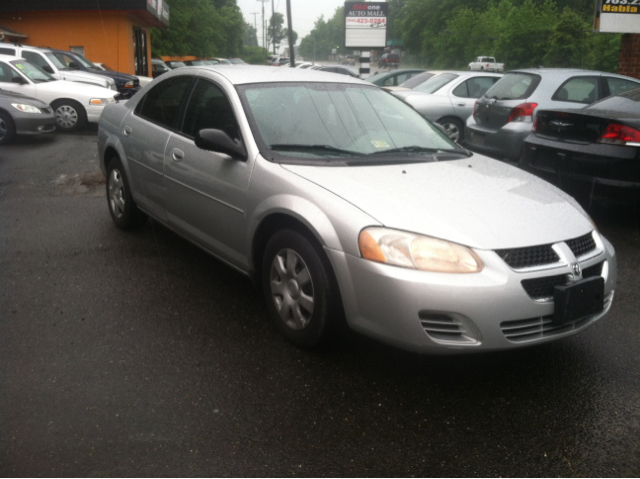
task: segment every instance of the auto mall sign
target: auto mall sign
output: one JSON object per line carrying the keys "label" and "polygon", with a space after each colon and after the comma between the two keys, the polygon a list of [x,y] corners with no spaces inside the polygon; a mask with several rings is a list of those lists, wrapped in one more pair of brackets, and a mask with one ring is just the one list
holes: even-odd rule
{"label": "auto mall sign", "polygon": [[381,48],[386,47],[386,31],[388,11],[388,6],[387,2],[345,2],[345,47],[358,49]]}

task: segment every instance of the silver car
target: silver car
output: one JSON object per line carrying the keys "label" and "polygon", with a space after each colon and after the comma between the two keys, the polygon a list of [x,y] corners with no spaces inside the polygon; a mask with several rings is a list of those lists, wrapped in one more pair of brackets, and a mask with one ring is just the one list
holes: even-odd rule
{"label": "silver car", "polygon": [[11,143],[18,134],[23,135],[30,135],[48,133],[55,131],[55,119],[53,111],[51,107],[42,101],[23,95],[0,89],[0,145],[5,145]]}
{"label": "silver car", "polygon": [[536,111],[550,109],[579,109],[608,96],[620,93],[640,86],[640,80],[616,74],[576,69],[524,69],[509,72],[477,101],[473,114],[467,119],[465,145],[474,151],[485,153],[495,157],[516,161],[520,159],[525,139],[530,133],[535,119]]}
{"label": "silver car", "polygon": [[464,127],[468,118],[473,112],[475,101],[486,93],[503,75],[495,73],[465,72],[439,72],[414,88],[409,90],[403,90],[399,89],[391,91],[393,95],[401,99],[413,107],[426,118],[443,126],[450,139],[457,142],[464,140]]}
{"label": "silver car", "polygon": [[573,199],[551,185],[519,169],[462,149],[413,109],[372,84],[346,76],[296,69],[230,68],[214,67],[184,68],[164,74],[131,99],[108,106],[101,119],[98,136],[100,166],[107,179],[108,208],[115,225],[124,230],[140,226],[148,215],[255,281],[264,294],[268,310],[278,329],[295,345],[308,348],[327,340],[343,320],[355,330],[407,350],[436,353],[498,350],[538,344],[575,334],[602,318],[612,305],[617,273],[615,251]]}

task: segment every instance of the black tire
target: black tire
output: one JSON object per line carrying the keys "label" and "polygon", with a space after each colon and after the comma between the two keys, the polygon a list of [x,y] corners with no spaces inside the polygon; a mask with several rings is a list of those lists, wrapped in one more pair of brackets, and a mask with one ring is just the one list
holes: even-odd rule
{"label": "black tire", "polygon": [[128,230],[136,228],[142,225],[147,219],[147,215],[139,210],[132,197],[127,177],[125,171],[119,158],[115,157],[108,163],[107,172],[106,191],[109,210],[113,221],[117,227],[123,230]]}
{"label": "black tire", "polygon": [[11,143],[15,139],[16,133],[15,123],[10,115],[4,111],[0,111],[0,145],[5,145]]}
{"label": "black tire", "polygon": [[86,124],[87,120],[86,111],[82,105],[76,101],[63,99],[54,101],[51,105],[53,109],[57,129],[61,131],[71,132],[75,132],[83,128]]}
{"label": "black tire", "polygon": [[463,122],[459,119],[454,117],[444,117],[436,122],[444,128],[447,135],[452,141],[459,143],[464,140],[464,126]]}
{"label": "black tire", "polygon": [[340,324],[341,306],[340,297],[330,264],[321,248],[298,231],[286,229],[275,233],[267,243],[262,261],[262,286],[268,310],[277,328],[288,341],[301,348],[312,348],[325,343],[336,331],[336,326]]}

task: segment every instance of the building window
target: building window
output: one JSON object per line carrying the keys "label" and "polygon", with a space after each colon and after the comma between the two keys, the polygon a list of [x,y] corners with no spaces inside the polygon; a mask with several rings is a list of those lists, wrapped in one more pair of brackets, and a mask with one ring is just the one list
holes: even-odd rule
{"label": "building window", "polygon": [[85,57],[85,47],[83,46],[71,46],[70,49],[71,52],[77,53]]}
{"label": "building window", "polygon": [[141,76],[149,76],[147,60],[147,43],[146,32],[142,29],[138,27],[133,27],[133,38],[134,54],[135,74]]}

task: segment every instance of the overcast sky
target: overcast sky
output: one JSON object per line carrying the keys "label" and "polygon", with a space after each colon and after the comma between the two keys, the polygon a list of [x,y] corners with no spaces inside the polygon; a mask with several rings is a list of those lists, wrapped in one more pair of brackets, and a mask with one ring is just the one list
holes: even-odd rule
{"label": "overcast sky", "polygon": [[[336,8],[344,5],[344,0],[290,0],[291,4],[293,28],[298,34],[298,44],[303,37],[310,33],[319,17],[324,14],[325,20],[330,18],[334,15]],[[262,15],[262,2],[258,0],[237,0],[237,4],[241,9],[246,22],[257,26],[259,42],[262,46],[262,29],[260,28]],[[276,12],[282,13],[285,18],[285,28],[286,26],[286,0],[269,0],[264,2],[265,14],[265,20],[268,26],[268,21],[271,15],[272,1]],[[258,13],[254,18],[253,12]]]}

